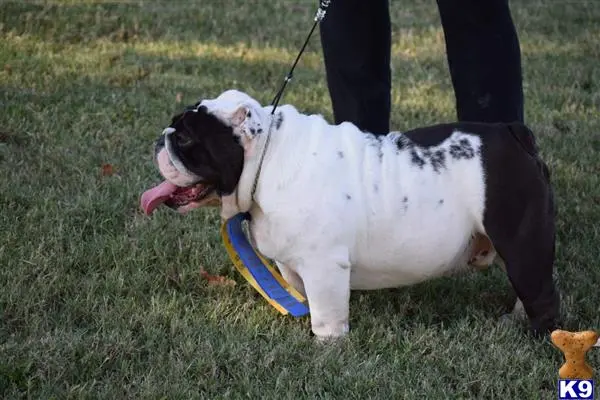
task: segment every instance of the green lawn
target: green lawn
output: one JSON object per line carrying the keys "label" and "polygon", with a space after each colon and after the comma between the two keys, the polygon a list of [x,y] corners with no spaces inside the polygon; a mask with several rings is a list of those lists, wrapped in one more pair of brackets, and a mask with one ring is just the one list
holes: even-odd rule
{"label": "green lawn", "polygon": [[[512,306],[513,292],[499,267],[480,273],[441,279],[405,289],[353,293],[351,304],[351,336],[334,345],[318,345],[309,334],[309,320],[281,316],[244,282],[227,258],[218,233],[220,219],[215,209],[198,211],[185,217],[163,210],[148,218],[141,214],[138,203],[140,193],[159,178],[151,159],[152,143],[176,111],[200,97],[213,97],[233,86],[269,103],[310,27],[316,1],[126,0],[60,0],[46,1],[0,0],[0,398],[257,398],[457,398],[556,399],[556,378],[563,357],[548,341],[536,341],[524,334],[521,326],[501,325],[497,319]],[[511,2],[523,49],[527,121],[536,132],[542,153],[552,169],[558,204],[557,274],[569,330],[600,329],[600,10],[595,1],[517,0]],[[453,94],[446,66],[443,37],[434,0],[392,2],[394,86],[393,128],[401,130],[454,119]],[[318,36],[314,37],[283,99],[305,111],[331,115]],[[210,285],[200,274],[201,269],[235,280],[237,285]],[[591,350],[589,360],[600,374],[600,349]],[[115,174],[102,174],[104,163],[113,166]]]}

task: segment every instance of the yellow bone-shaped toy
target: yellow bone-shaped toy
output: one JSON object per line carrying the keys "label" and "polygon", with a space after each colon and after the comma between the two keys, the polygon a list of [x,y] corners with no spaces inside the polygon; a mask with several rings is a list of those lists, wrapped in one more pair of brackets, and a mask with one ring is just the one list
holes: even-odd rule
{"label": "yellow bone-shaped toy", "polygon": [[598,340],[599,334],[593,331],[574,332],[570,332],[562,330],[554,330],[551,335],[551,339],[554,345],[564,353],[565,358],[565,362],[559,370],[559,377],[562,379],[591,379],[594,371],[586,362],[585,356],[587,352],[591,347],[600,345]]}

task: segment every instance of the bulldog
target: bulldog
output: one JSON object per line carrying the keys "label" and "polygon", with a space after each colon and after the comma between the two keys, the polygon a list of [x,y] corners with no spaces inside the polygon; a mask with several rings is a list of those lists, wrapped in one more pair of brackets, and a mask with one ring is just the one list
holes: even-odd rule
{"label": "bulldog", "polygon": [[331,126],[321,115],[305,115],[291,105],[282,105],[273,113],[272,106],[263,106],[245,93],[231,89],[212,99],[204,99],[175,117],[156,142],[155,161],[165,181],[142,195],[141,206],[150,215],[161,203],[183,213],[208,204],[220,204],[222,218],[227,219],[242,211],[252,215],[250,227],[257,250],[275,261],[283,277],[308,299],[312,332],[319,338],[341,337],[348,332],[350,289],[369,290],[410,285],[459,271],[487,267],[497,258],[502,262],[520,303],[529,319],[531,331],[539,335],[555,328],[559,314],[559,296],[552,277],[555,252],[555,209],[548,168],[540,158],[532,132],[522,124],[449,123],[377,136],[360,130],[350,122]]}

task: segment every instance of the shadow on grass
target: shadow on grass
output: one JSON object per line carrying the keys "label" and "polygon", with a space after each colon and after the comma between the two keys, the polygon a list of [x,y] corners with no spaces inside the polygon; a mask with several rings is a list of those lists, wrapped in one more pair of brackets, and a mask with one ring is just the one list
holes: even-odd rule
{"label": "shadow on grass", "polygon": [[[416,324],[451,325],[470,314],[475,314],[487,319],[496,320],[513,308],[516,297],[505,275],[495,266],[492,270],[481,272],[468,272],[452,277],[439,278],[408,287],[374,291],[353,291],[351,305],[351,314],[361,309],[364,315],[383,321],[390,318],[401,319],[403,324],[410,325]],[[356,315],[353,319],[361,318]]]}

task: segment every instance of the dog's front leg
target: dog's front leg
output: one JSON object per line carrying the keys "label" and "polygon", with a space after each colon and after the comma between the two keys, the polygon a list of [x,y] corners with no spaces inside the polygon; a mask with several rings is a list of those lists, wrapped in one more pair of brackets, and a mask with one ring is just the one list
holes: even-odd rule
{"label": "dog's front leg", "polygon": [[310,311],[312,331],[320,340],[342,337],[349,331],[349,309],[350,287],[350,262],[337,260],[331,257],[307,260],[303,262],[299,272],[303,280]]}

